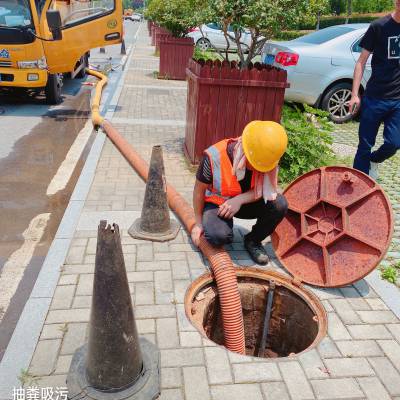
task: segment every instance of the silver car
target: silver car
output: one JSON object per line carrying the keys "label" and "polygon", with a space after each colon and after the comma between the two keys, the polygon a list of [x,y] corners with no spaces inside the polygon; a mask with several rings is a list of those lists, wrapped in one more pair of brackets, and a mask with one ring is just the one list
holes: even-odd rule
{"label": "silver car", "polygon": [[[365,24],[347,24],[325,28],[293,40],[284,42],[267,42],[262,51],[262,59],[264,63],[287,70],[290,88],[286,89],[285,100],[304,103],[328,111],[332,120],[338,123],[346,122],[352,118],[348,105],[351,95],[354,67],[362,50],[359,44],[369,25]],[[366,66],[360,90],[364,91],[368,80],[371,75],[371,64],[369,59]]]}
{"label": "silver car", "polygon": [[[215,48],[219,50],[225,50],[227,47],[227,42],[224,33],[221,29],[221,26],[216,23],[209,23],[201,26],[201,31],[200,28],[195,28],[187,34],[187,37],[192,37],[196,45],[200,50],[205,51]],[[249,47],[251,43],[251,34],[249,30],[244,30],[242,34],[241,40],[245,47]],[[229,49],[234,51],[237,47],[236,42],[228,38],[229,42]],[[234,35],[233,31],[230,27],[228,30],[233,37]]]}

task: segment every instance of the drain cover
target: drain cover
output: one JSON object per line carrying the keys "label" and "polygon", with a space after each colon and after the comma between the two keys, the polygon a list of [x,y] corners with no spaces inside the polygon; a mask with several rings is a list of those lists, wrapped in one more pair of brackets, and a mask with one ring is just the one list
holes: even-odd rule
{"label": "drain cover", "polygon": [[302,281],[316,286],[333,287],[344,286],[363,278],[377,266],[388,250],[393,232],[393,215],[389,200],[379,185],[366,175],[354,169],[337,166],[321,168],[310,172],[298,178],[284,192],[289,204],[289,210],[286,217],[278,227],[272,237],[272,243],[278,257],[287,270]]}

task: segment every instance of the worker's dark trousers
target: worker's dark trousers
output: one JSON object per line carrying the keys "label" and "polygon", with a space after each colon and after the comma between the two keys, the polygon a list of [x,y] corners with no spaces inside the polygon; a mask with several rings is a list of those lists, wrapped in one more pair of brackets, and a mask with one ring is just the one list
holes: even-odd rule
{"label": "worker's dark trousers", "polygon": [[[268,201],[267,203],[262,199],[255,202],[243,205],[235,216],[235,218],[244,219],[258,219],[249,235],[248,238],[258,243],[262,241],[267,237],[272,234],[278,225],[286,215],[288,207],[288,203],[283,195],[279,195],[275,201]],[[205,203],[203,215],[203,221],[204,235],[208,242],[215,246],[219,246],[233,242],[233,219],[225,219],[218,216],[218,206],[211,203]]]}
{"label": "worker's dark trousers", "polygon": [[[400,149],[400,100],[381,99],[377,99],[366,96],[362,97],[361,114],[361,118],[359,128],[359,143],[354,162],[354,168],[358,169],[369,175],[370,166],[370,162],[380,163],[396,154],[397,150]],[[383,133],[384,143],[375,151],[371,153],[371,149],[374,147],[380,124],[384,122],[384,129]]]}

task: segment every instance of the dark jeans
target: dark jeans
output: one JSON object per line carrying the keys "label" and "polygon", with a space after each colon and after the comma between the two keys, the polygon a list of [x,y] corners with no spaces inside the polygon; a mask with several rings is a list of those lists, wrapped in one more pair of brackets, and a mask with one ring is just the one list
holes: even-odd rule
{"label": "dark jeans", "polygon": [[[400,147],[400,100],[376,99],[365,96],[362,98],[361,113],[361,117],[359,129],[359,143],[356,155],[354,161],[354,168],[368,174],[370,169],[370,162],[380,163],[393,156]],[[371,153],[371,150],[375,144],[378,130],[382,122],[384,123],[384,129],[383,133],[384,143],[379,149]]]}
{"label": "dark jeans", "polygon": [[[257,219],[256,223],[253,227],[248,237],[256,242],[260,242],[273,233],[273,232],[285,216],[287,212],[288,206],[287,200],[284,196],[279,194],[276,200],[265,203],[263,199],[243,205],[235,216],[235,218],[244,219]],[[203,221],[204,235],[208,242],[215,246],[219,246],[233,242],[233,219],[225,219],[218,216],[218,206],[211,203],[205,203],[203,215]]]}

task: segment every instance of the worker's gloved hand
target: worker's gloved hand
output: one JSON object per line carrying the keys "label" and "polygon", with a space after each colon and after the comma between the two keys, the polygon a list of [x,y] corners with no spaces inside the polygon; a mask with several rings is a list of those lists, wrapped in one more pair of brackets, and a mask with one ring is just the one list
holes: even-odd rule
{"label": "worker's gloved hand", "polygon": [[235,214],[239,211],[242,205],[242,204],[241,200],[237,197],[235,197],[228,200],[220,206],[219,207],[218,216],[225,219],[229,219],[233,218]]}
{"label": "worker's gloved hand", "polygon": [[203,226],[199,224],[196,224],[193,228],[191,234],[191,238],[193,242],[196,247],[199,247],[200,242],[200,238],[204,231],[203,228]]}

